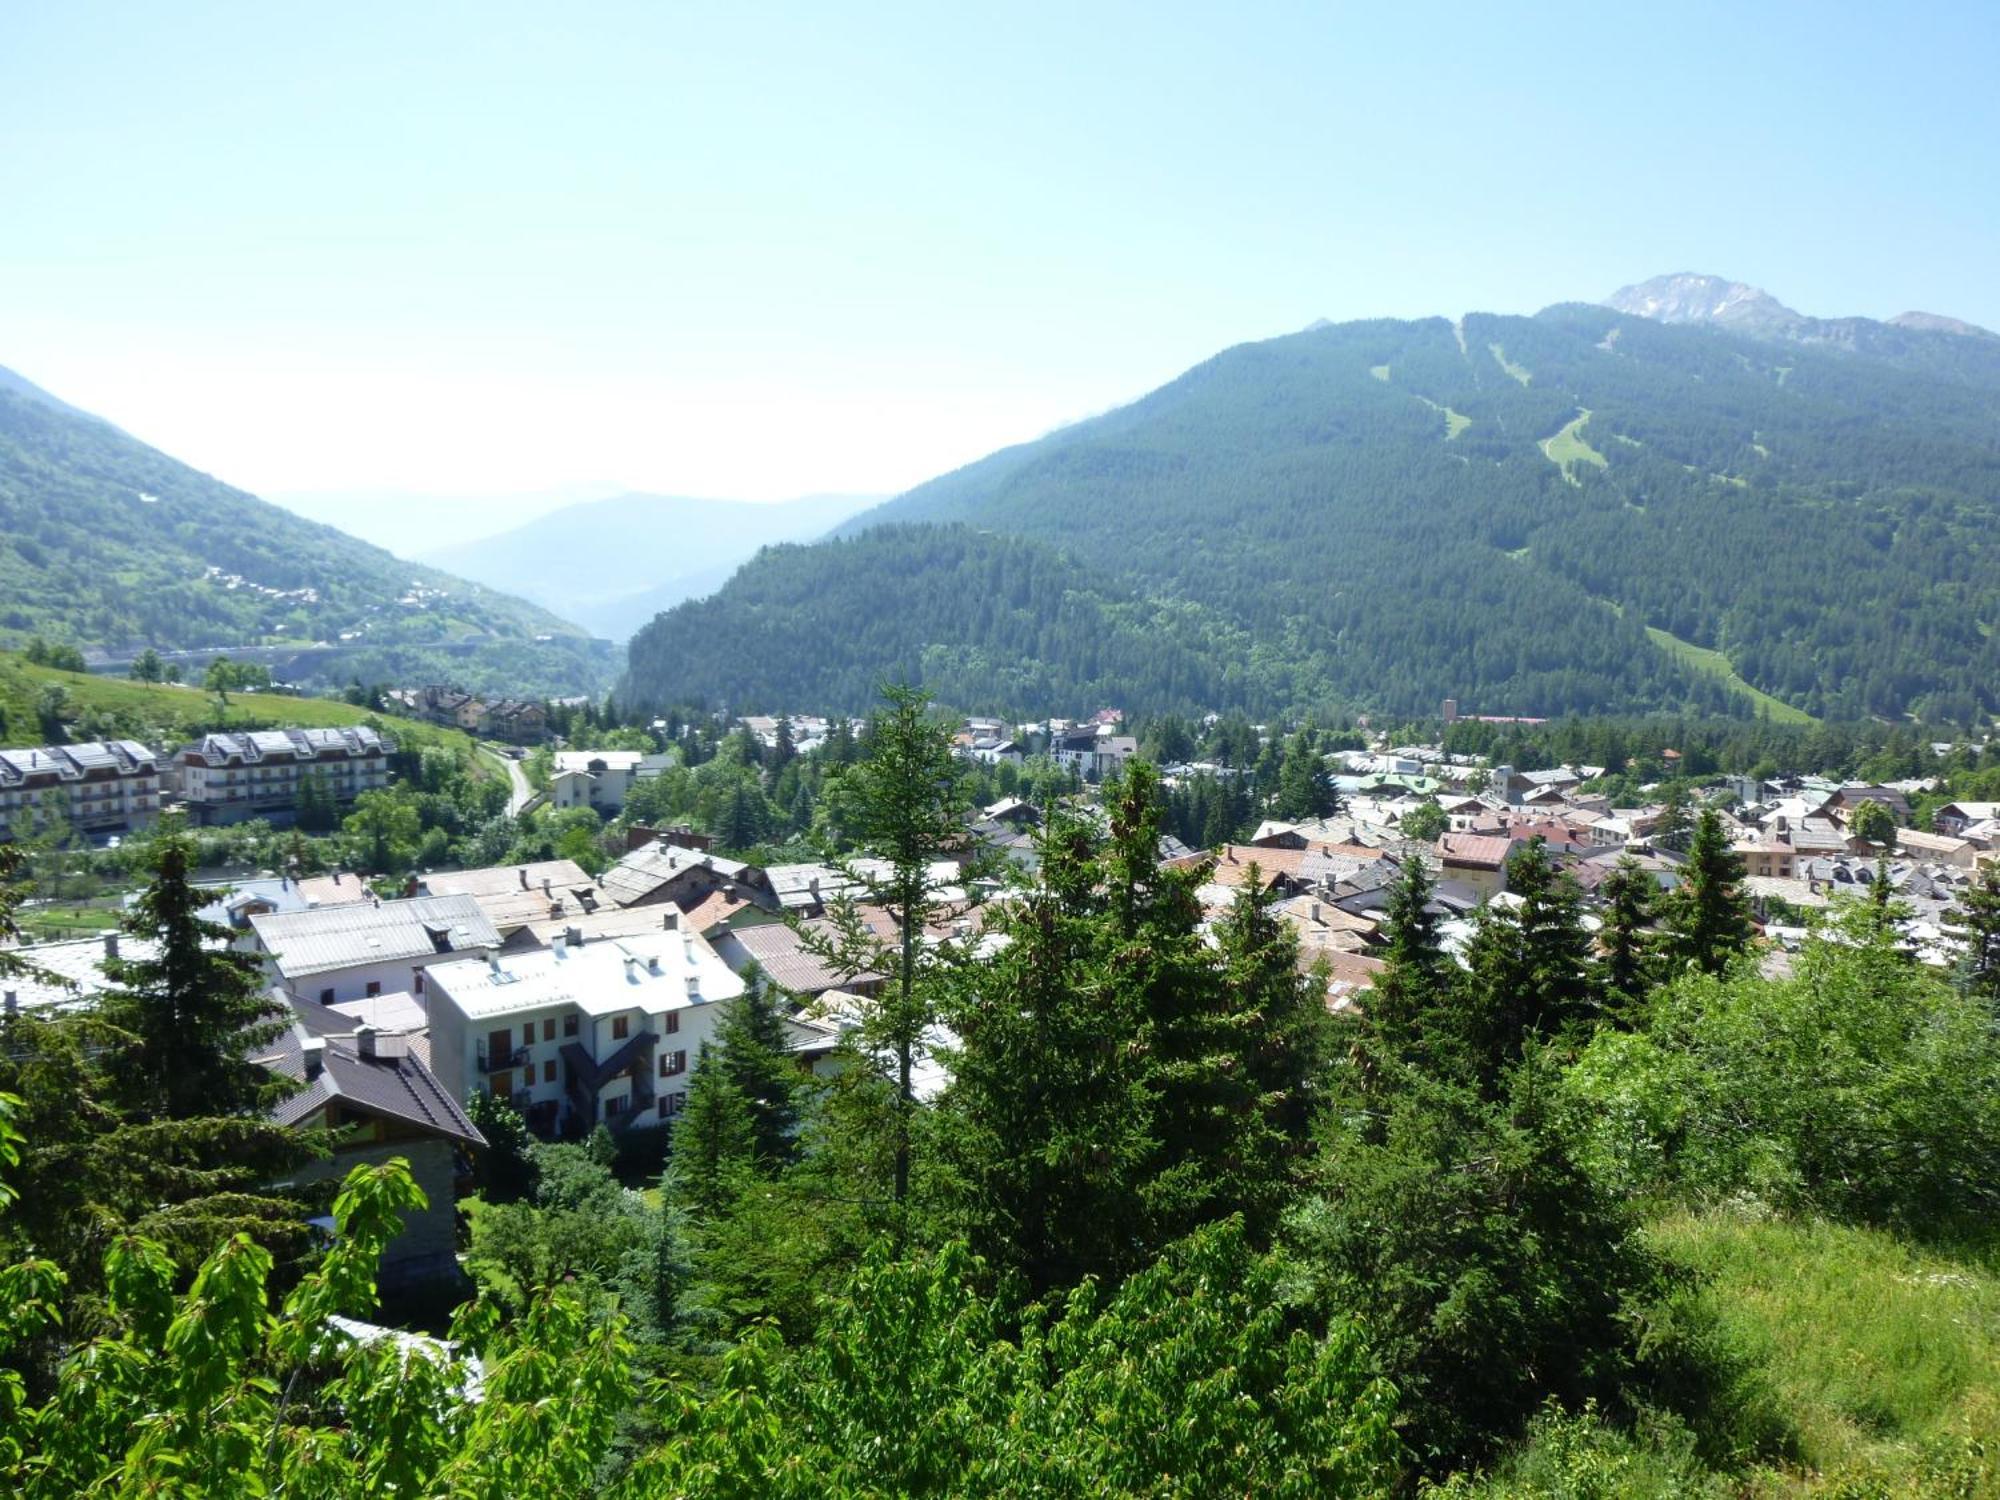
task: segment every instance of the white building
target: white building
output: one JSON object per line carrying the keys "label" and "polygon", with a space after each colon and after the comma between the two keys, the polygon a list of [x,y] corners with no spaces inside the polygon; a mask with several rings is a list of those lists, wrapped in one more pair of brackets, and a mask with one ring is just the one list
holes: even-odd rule
{"label": "white building", "polygon": [[617,814],[622,808],[632,786],[639,780],[658,775],[673,762],[669,755],[643,755],[640,751],[564,751],[555,753],[550,786],[550,804],[559,809],[587,806],[609,817]]}
{"label": "white building", "polygon": [[27,835],[59,816],[78,832],[120,831],[142,828],[156,819],[161,800],[161,775],[156,754],[134,740],[119,740],[50,747],[0,750],[0,842]]}
{"label": "white building", "polygon": [[347,804],[364,792],[389,785],[388,756],[397,751],[395,741],[368,727],[296,729],[211,734],[175,754],[181,793],[194,820],[203,823],[233,822],[295,808],[304,779],[316,775],[336,802]]}
{"label": "white building", "polygon": [[267,968],[289,994],[328,1006],[379,995],[406,992],[421,1000],[427,993],[427,973],[440,964],[499,949],[502,937],[472,896],[454,895],[254,915],[250,919],[255,951],[265,955]]}
{"label": "white building", "polygon": [[614,1129],[672,1118],[685,1103],[691,1070],[703,1043],[714,1039],[728,1003],[743,994],[744,983],[699,935],[689,930],[576,945],[560,938],[549,948],[446,963],[431,968],[427,1001],[432,1066],[456,1099],[480,1090],[511,1099],[543,1135],[586,1132],[601,1121]]}

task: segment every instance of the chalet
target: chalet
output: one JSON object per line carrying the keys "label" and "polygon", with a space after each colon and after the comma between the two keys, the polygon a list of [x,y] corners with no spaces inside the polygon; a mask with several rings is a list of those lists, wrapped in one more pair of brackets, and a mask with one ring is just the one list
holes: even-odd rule
{"label": "chalet", "polygon": [[639,781],[658,775],[672,763],[668,755],[647,755],[637,751],[560,751],[555,754],[549,792],[551,805],[560,809],[588,806],[606,817],[620,813],[633,786]]}
{"label": "chalet", "polygon": [[1507,863],[1515,842],[1506,834],[1494,835],[1448,832],[1441,835],[1437,845],[1443,879],[1461,883],[1484,896],[1497,894],[1505,889]]}
{"label": "chalet", "polygon": [[2000,821],[2000,802],[1952,802],[1936,810],[1932,817],[1932,827],[1937,833],[1964,838],[1975,825]]}
{"label": "chalet", "polygon": [[604,898],[621,907],[672,904],[685,910],[693,907],[713,891],[721,890],[775,906],[771,877],[773,873],[715,854],[654,841],[628,853],[599,877],[597,885]]}
{"label": "chalet", "polygon": [[603,901],[595,881],[572,860],[562,859],[471,870],[427,874],[418,882],[421,893],[432,896],[466,896],[474,900],[501,937],[503,946],[519,931],[535,922],[560,921],[594,912]]}

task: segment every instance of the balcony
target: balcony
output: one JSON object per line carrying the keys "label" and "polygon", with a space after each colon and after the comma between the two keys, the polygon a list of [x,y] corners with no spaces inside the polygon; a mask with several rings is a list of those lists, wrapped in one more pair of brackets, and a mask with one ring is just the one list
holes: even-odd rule
{"label": "balcony", "polygon": [[525,1067],[529,1064],[529,1049],[525,1047],[516,1048],[508,1052],[492,1056],[482,1046],[477,1053],[477,1070],[483,1074]]}

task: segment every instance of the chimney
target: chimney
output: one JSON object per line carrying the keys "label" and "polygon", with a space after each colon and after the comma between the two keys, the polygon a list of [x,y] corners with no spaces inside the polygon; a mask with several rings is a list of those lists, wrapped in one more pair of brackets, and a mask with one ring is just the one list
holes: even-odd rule
{"label": "chimney", "polygon": [[323,1070],[326,1044],[322,1037],[308,1036],[301,1040],[302,1061],[304,1078],[309,1081],[320,1076]]}
{"label": "chimney", "polygon": [[573,947],[581,947],[585,941],[580,927],[572,925],[565,930],[569,944]]}
{"label": "chimney", "polygon": [[551,946],[553,954],[559,960],[565,957],[567,952],[567,932],[558,932],[553,937]]}
{"label": "chimney", "polygon": [[502,975],[502,965],[497,952],[490,951],[486,954],[488,962],[490,975],[497,980]]}
{"label": "chimney", "polygon": [[698,1002],[701,997],[698,977],[690,974],[686,979],[686,989],[687,997],[690,1002]]}
{"label": "chimney", "polygon": [[687,963],[692,964],[696,961],[696,949],[693,934],[689,934],[683,937],[684,958]]}
{"label": "chimney", "polygon": [[116,960],[120,957],[119,935],[115,930],[103,934],[103,944],[105,957],[110,960]]}
{"label": "chimney", "polygon": [[526,890],[529,884],[527,871],[525,867],[519,867],[517,872],[521,889]]}
{"label": "chimney", "polygon": [[4,1013],[10,1017],[17,1014],[19,1009],[18,992],[13,989],[9,989],[4,992]]}
{"label": "chimney", "polygon": [[647,969],[650,974],[657,975],[661,974],[661,960],[658,954],[654,953],[647,956]]}
{"label": "chimney", "polygon": [[354,1037],[357,1054],[362,1058],[373,1060],[377,1054],[377,1029],[365,1023],[355,1028]]}
{"label": "chimney", "polygon": [[1319,902],[1315,901],[1310,904],[1310,920],[1315,923],[1321,922],[1321,908]]}
{"label": "chimney", "polygon": [[669,905],[664,913],[663,926],[666,931],[678,931],[681,925],[681,913],[678,908]]}

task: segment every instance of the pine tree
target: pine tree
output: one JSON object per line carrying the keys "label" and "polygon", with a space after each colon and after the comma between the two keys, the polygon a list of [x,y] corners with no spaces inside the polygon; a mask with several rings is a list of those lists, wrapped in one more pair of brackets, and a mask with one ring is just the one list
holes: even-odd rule
{"label": "pine tree", "polygon": [[1958,970],[1958,981],[1965,992],[1985,1000],[2000,1017],[2000,866],[1988,865],[1979,880],[1965,891],[1953,916],[1967,931],[1966,950]]}
{"label": "pine tree", "polygon": [[169,1118],[244,1113],[272,1103],[283,1088],[249,1060],[251,1051],[274,1039],[283,1030],[285,1010],[267,991],[258,959],[230,946],[231,931],[198,915],[212,897],[191,882],[194,843],[181,826],[170,822],[149,843],[150,881],[123,924],[126,933],[157,946],[153,957],[118,959],[105,966],[115,986],[98,1007],[104,1020],[138,1039],[136,1065],[124,1070],[124,1082],[137,1109]]}
{"label": "pine tree", "polygon": [[1683,870],[1681,886],[1664,902],[1667,931],[1663,946],[1668,962],[1675,971],[1691,967],[1707,974],[1718,974],[1748,948],[1754,931],[1748,902],[1742,891],[1743,863],[1729,846],[1719,815],[1712,809],[1704,809],[1697,823]]}
{"label": "pine tree", "polygon": [[1496,1087],[1505,1067],[1519,1057],[1531,1038],[1549,1039],[1594,1018],[1599,1006],[1589,936],[1582,922],[1582,897],[1573,879],[1555,870],[1541,838],[1516,851],[1507,866],[1508,890],[1517,903],[1489,902],[1482,908],[1467,950],[1468,977],[1463,1021],[1473,1080],[1489,1090]]}
{"label": "pine tree", "polygon": [[714,1061],[742,1096],[752,1119],[754,1157],[763,1168],[772,1171],[790,1161],[796,1153],[798,1071],[789,1053],[783,1015],[761,973],[753,970],[747,981],[744,995],[732,1004],[720,1030]]}
{"label": "pine tree", "polygon": [[671,1132],[672,1174],[682,1200],[696,1213],[710,1218],[724,1211],[756,1152],[756,1123],[748,1102],[723,1067],[713,1066],[714,1054],[708,1043],[702,1043],[684,1107],[674,1121]]}
{"label": "pine tree", "polygon": [[1384,969],[1361,1004],[1366,1032],[1372,1042],[1397,1059],[1415,1062],[1420,1052],[1449,1042],[1454,1028],[1447,1013],[1455,967],[1442,949],[1435,915],[1428,909],[1435,887],[1422,859],[1408,859],[1389,891],[1383,926],[1385,934]]}
{"label": "pine tree", "polygon": [[1658,890],[1651,876],[1629,855],[1621,857],[1601,886],[1602,924],[1599,941],[1603,980],[1607,1003],[1613,1009],[1627,1011],[1645,995],[1657,941],[1650,930]]}
{"label": "pine tree", "polygon": [[1098,838],[1084,821],[1059,810],[1039,838],[1041,861],[1035,882],[1000,918],[1008,943],[952,988],[947,1013],[959,1040],[950,1086],[940,1103],[940,1145],[947,1158],[947,1218],[991,1264],[1020,1272],[1035,1292],[1071,1285],[1087,1275],[1115,1279],[1131,1269],[1143,1238],[1141,1182],[1156,1147],[1151,1132],[1155,1104],[1135,1042],[1144,1021],[1141,1001],[1130,979],[1110,961],[1109,920]]}

